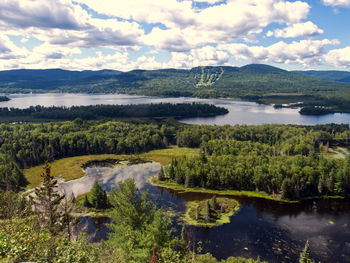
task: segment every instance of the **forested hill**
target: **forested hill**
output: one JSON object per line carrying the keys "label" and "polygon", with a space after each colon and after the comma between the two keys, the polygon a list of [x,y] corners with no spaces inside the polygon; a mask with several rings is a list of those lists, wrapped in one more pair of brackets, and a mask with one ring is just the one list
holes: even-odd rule
{"label": "forested hill", "polygon": [[[109,70],[76,72],[57,69],[43,70],[16,70],[0,72],[0,93],[33,92],[73,92],[96,93],[124,93],[146,95],[168,96],[217,97],[230,97],[247,99],[271,104],[271,98],[288,99],[288,102],[298,102],[302,101],[309,104],[306,106],[333,106],[335,111],[350,111],[343,105],[350,105],[350,83],[324,80],[296,72],[287,71],[271,66],[260,64],[252,64],[241,67],[215,66],[197,67],[189,70],[179,69],[144,70],[135,70],[128,72],[122,72]],[[292,95],[294,99],[290,100]]]}
{"label": "forested hill", "polygon": [[334,81],[336,81],[350,83],[350,72],[348,71],[319,71],[312,70],[308,71],[295,71],[293,72],[298,73],[314,77],[325,80]]}

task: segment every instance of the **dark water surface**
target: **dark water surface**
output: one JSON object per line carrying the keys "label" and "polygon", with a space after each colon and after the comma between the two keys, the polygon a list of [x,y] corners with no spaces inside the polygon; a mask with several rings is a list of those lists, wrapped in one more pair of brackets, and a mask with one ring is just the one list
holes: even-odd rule
{"label": "dark water surface", "polygon": [[305,116],[298,113],[299,109],[294,109],[284,108],[276,109],[270,105],[258,104],[254,102],[224,99],[217,99],[179,98],[165,98],[118,94],[86,94],[48,93],[46,94],[13,94],[8,96],[12,100],[5,102],[0,102],[0,107],[26,108],[37,105],[48,106],[62,106],[108,104],[118,104],[122,105],[129,104],[141,104],[167,102],[172,103],[194,102],[211,103],[228,109],[229,113],[225,115],[209,118],[193,118],[181,120],[183,122],[193,124],[214,124],[218,125],[233,124],[264,124],[268,123],[287,124],[310,125],[333,123],[350,123],[350,114],[330,114],[319,116]]}
{"label": "dark water surface", "polygon": [[[259,257],[270,262],[297,262],[300,253],[307,239],[309,240],[313,258],[318,261],[327,262],[350,262],[350,201],[330,199],[326,200],[312,200],[294,204],[289,204],[254,198],[237,198],[241,205],[240,210],[230,218],[230,223],[215,228],[195,227],[188,227],[189,236],[193,243],[202,242],[202,251],[211,253],[220,260],[232,256]],[[186,201],[200,200],[211,198],[212,195],[196,193],[183,193],[152,186],[147,181],[147,175],[141,185],[141,191],[149,190],[149,197],[157,206],[171,211],[177,215],[172,218],[177,235],[180,235],[182,223],[180,217],[185,210]],[[79,227],[88,234],[92,241],[98,241],[107,237],[107,229],[102,218],[102,222],[88,218],[84,218]],[[88,170],[90,176],[95,170]],[[108,170],[114,168],[103,168]],[[108,188],[107,184],[103,186]]]}

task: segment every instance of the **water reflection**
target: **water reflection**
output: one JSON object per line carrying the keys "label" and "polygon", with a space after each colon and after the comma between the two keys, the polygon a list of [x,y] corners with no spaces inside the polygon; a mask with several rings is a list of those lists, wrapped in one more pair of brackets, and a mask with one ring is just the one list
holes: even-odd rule
{"label": "water reflection", "polygon": [[[211,228],[188,226],[191,240],[195,243],[202,241],[203,252],[209,252],[219,259],[227,258],[229,256],[240,256],[257,258],[259,256],[264,260],[271,262],[297,262],[300,252],[303,248],[306,240],[310,240],[312,255],[317,261],[328,262],[350,262],[350,200],[309,200],[295,204],[289,204],[256,198],[236,197],[241,205],[241,209],[231,217],[231,222],[218,227]],[[142,191],[149,190],[149,198],[159,207],[174,212],[173,223],[177,236],[181,233],[182,222],[179,215],[185,211],[186,201],[202,200],[212,197],[208,194],[192,193],[183,193],[152,186],[147,181],[147,176],[136,177],[142,180]],[[97,228],[95,233],[91,219],[85,219],[81,226],[86,229],[92,241],[103,239],[107,236],[106,228]],[[89,175],[93,176],[93,171],[99,174],[102,170],[91,170]],[[104,172],[112,168],[105,168]]]}
{"label": "water reflection", "polygon": [[30,106],[40,105],[45,106],[62,106],[85,105],[108,104],[118,104],[122,105],[129,104],[139,104],[168,102],[169,103],[196,102],[209,103],[224,107],[230,110],[228,114],[221,116],[206,118],[190,118],[181,121],[190,124],[214,124],[219,125],[232,124],[249,124],[247,125],[272,123],[285,124],[312,125],[330,123],[350,123],[350,114],[331,114],[319,116],[305,116],[298,113],[299,109],[275,108],[270,105],[259,104],[252,102],[224,99],[204,99],[183,97],[179,98],[165,98],[118,94],[58,94],[50,93],[48,94],[13,94],[8,96],[12,99],[6,102],[0,102],[0,107],[5,107],[26,108]]}

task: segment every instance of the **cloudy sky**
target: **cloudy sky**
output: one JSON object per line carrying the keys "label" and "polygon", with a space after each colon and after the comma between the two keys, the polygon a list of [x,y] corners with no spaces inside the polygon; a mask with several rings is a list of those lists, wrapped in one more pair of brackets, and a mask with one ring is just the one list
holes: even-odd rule
{"label": "cloudy sky", "polygon": [[331,69],[350,70],[350,0],[303,0],[299,1],[269,0],[101,0],[0,0],[0,70],[23,68],[59,68],[75,70],[85,70],[112,69],[126,71],[134,69],[185,68],[206,65],[229,65],[240,66],[251,63],[264,63],[287,69]]}

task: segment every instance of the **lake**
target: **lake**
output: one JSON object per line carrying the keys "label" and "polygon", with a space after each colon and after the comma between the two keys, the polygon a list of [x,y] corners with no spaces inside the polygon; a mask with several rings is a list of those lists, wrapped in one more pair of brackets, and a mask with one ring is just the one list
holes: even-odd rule
{"label": "lake", "polygon": [[188,103],[193,102],[208,103],[227,108],[229,113],[221,116],[206,118],[193,118],[180,120],[182,122],[192,124],[205,124],[220,125],[231,124],[229,125],[240,124],[255,125],[272,123],[283,124],[311,125],[333,123],[350,123],[350,114],[342,114],[338,113],[319,116],[311,116],[301,115],[298,113],[299,109],[284,108],[276,109],[271,105],[265,105],[252,102],[224,99],[204,99],[183,97],[177,98],[165,98],[118,94],[83,94],[53,93],[45,94],[13,94],[8,96],[12,100],[5,102],[0,102],[0,107],[26,108],[37,105],[48,106],[74,106],[85,105],[108,104],[118,104],[122,105],[131,104],[141,104],[166,102],[173,103]]}
{"label": "lake", "polygon": [[[316,261],[329,262],[350,262],[350,200],[311,200],[296,204],[289,204],[255,198],[234,198],[239,201],[241,205],[240,210],[230,218],[230,223],[211,228],[201,227],[187,227],[190,240],[195,243],[201,240],[203,252],[209,252],[219,259],[226,258],[230,256],[259,257],[270,262],[298,262],[299,252],[303,249],[306,239],[310,241],[312,255]],[[119,167],[91,167],[86,169],[86,175],[79,179],[67,182],[67,188],[80,193],[89,191],[89,187],[80,187],[81,183],[88,184],[96,180],[102,184],[104,189],[108,190],[117,188],[117,182],[129,178],[134,178],[138,188],[142,191],[149,190],[149,197],[158,207],[162,207],[166,210],[170,210],[176,215],[172,218],[176,234],[180,235],[182,224],[180,216],[185,210],[186,201],[200,200],[211,198],[211,195],[196,193],[180,193],[153,186],[147,181],[148,177],[157,174],[160,169],[159,163],[148,163]],[[108,230],[105,223],[110,221],[105,218],[93,219],[85,216],[79,224],[79,229],[86,232],[91,241],[98,241],[106,238]]]}

